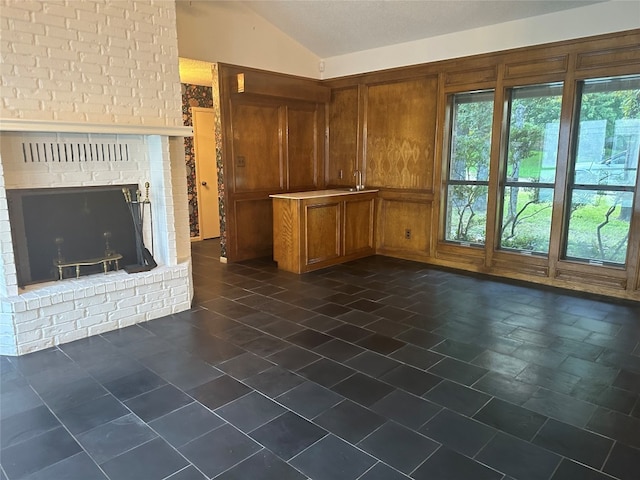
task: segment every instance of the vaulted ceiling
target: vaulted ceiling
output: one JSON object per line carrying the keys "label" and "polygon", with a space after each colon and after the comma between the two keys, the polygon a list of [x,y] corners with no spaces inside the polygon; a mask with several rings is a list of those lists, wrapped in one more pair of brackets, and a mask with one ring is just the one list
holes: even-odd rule
{"label": "vaulted ceiling", "polygon": [[[322,59],[335,56],[432,37],[585,6],[612,0],[379,0],[262,0],[258,1],[194,0],[176,0],[193,5],[197,2],[241,3]],[[180,64],[182,82],[206,85],[210,84],[210,63],[181,58]]]}
{"label": "vaulted ceiling", "polygon": [[584,6],[607,0],[376,0],[313,0],[309,1],[270,0],[243,2],[251,9],[318,56],[324,58],[451,33]]}

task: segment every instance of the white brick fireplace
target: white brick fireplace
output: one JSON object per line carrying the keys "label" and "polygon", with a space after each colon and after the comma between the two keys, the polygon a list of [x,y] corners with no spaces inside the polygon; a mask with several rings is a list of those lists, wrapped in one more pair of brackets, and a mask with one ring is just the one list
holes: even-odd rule
{"label": "white brick fireplace", "polygon": [[[179,184],[185,183],[183,138],[160,135],[2,131],[0,139],[0,243],[3,259],[0,280],[0,354],[11,355],[22,354],[189,309],[192,297],[190,263],[189,256],[179,255],[176,222],[185,220],[180,201],[186,202],[186,187]],[[151,214],[145,224],[145,245],[153,245],[153,255],[159,266],[147,272],[128,274],[123,270],[31,285],[19,289],[6,194],[6,190],[63,187],[80,187],[135,184],[143,191],[146,182],[150,183],[150,198]]]}
{"label": "white brick fireplace", "polygon": [[[18,355],[188,309],[193,295],[192,289],[187,197],[183,137],[191,134],[191,130],[182,126],[180,87],[174,1],[147,0],[0,0],[0,58],[0,255],[0,355]],[[145,224],[145,242],[149,248],[153,236],[153,255],[159,266],[149,271],[128,274],[122,270],[19,287],[6,190],[60,187],[84,187],[135,184],[144,191],[144,183],[149,181],[153,226]],[[127,152],[126,159],[96,152]]]}

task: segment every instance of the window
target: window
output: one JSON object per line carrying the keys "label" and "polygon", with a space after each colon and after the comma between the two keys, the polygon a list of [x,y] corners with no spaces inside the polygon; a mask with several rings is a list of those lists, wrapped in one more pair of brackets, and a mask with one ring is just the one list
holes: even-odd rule
{"label": "window", "polygon": [[507,149],[504,161],[504,175],[502,180],[501,199],[502,203],[500,225],[499,248],[516,250],[523,253],[548,254],[551,228],[551,219],[556,168],[562,95],[562,84],[552,84],[515,88],[510,91],[508,109]]}
{"label": "window", "polygon": [[626,259],[638,166],[640,143],[640,76],[585,81],[581,83],[578,100],[578,122],[569,188],[564,249],[564,258],[599,264],[625,264]]}
{"label": "window", "polygon": [[486,236],[486,226],[489,168],[494,98],[494,93],[490,91],[458,94],[454,95],[451,109],[451,132],[446,184],[445,240],[468,245],[484,245]]}

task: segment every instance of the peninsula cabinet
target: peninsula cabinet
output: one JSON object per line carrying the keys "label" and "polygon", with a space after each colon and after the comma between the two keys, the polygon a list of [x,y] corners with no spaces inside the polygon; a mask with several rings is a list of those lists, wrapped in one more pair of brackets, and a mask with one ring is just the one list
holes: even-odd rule
{"label": "peninsula cabinet", "polygon": [[295,273],[303,273],[375,254],[374,234],[376,190],[350,191],[346,189],[335,189],[270,195],[273,203],[273,221],[274,259],[278,264],[278,268]]}

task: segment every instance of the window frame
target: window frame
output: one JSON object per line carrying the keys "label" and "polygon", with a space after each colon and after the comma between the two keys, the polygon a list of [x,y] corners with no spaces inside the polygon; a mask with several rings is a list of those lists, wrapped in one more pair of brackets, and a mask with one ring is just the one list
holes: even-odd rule
{"label": "window frame", "polygon": [[631,245],[634,229],[634,217],[630,219],[625,259],[623,263],[585,258],[567,255],[569,240],[569,230],[571,218],[571,207],[575,191],[587,191],[624,192],[633,194],[631,205],[635,205],[638,201],[640,186],[640,159],[638,164],[635,182],[631,185],[608,185],[576,183],[576,169],[580,132],[580,117],[583,98],[584,87],[591,82],[595,83],[618,79],[633,78],[640,80],[640,75],[619,75],[590,77],[577,79],[574,92],[574,107],[572,113],[572,121],[575,125],[571,130],[569,155],[566,168],[566,182],[564,186],[564,212],[561,227],[561,239],[559,255],[559,262],[569,262],[589,266],[606,267],[621,270],[626,270],[631,252]]}
{"label": "window frame", "polygon": [[[462,185],[486,187],[487,191],[487,208],[491,194],[490,187],[490,177],[492,170],[492,160],[491,153],[493,149],[494,141],[493,122],[496,112],[496,98],[497,92],[495,88],[488,88],[448,92],[446,106],[446,138],[443,161],[442,192],[441,240],[445,245],[468,247],[479,250],[485,249],[487,244],[488,230],[488,221],[485,221],[485,243],[448,239],[448,224],[447,220],[449,200],[449,186]],[[489,153],[487,160],[487,180],[459,180],[451,179],[453,143],[456,120],[456,97],[465,96],[471,97],[477,95],[491,95],[492,111],[490,134]],[[491,213],[488,207],[486,211],[487,220]]]}
{"label": "window frame", "polygon": [[[500,155],[498,188],[496,194],[497,198],[496,223],[496,230],[494,251],[544,259],[548,259],[551,254],[554,224],[553,219],[555,201],[558,195],[556,184],[561,166],[561,158],[560,153],[562,121],[562,113],[565,91],[564,79],[545,81],[537,83],[528,83],[505,86],[503,100],[505,105],[503,117],[503,126],[500,141],[503,146]],[[536,88],[560,89],[560,106],[558,132],[558,142],[556,146],[555,170],[553,182],[533,182],[511,181],[507,180],[508,170],[508,160],[511,128],[511,116],[513,101],[513,92],[517,90],[535,89]],[[552,191],[551,208],[551,221],[549,227],[549,245],[546,253],[537,251],[502,246],[502,233],[504,217],[504,209],[507,187],[537,188],[541,189],[545,188]]]}

